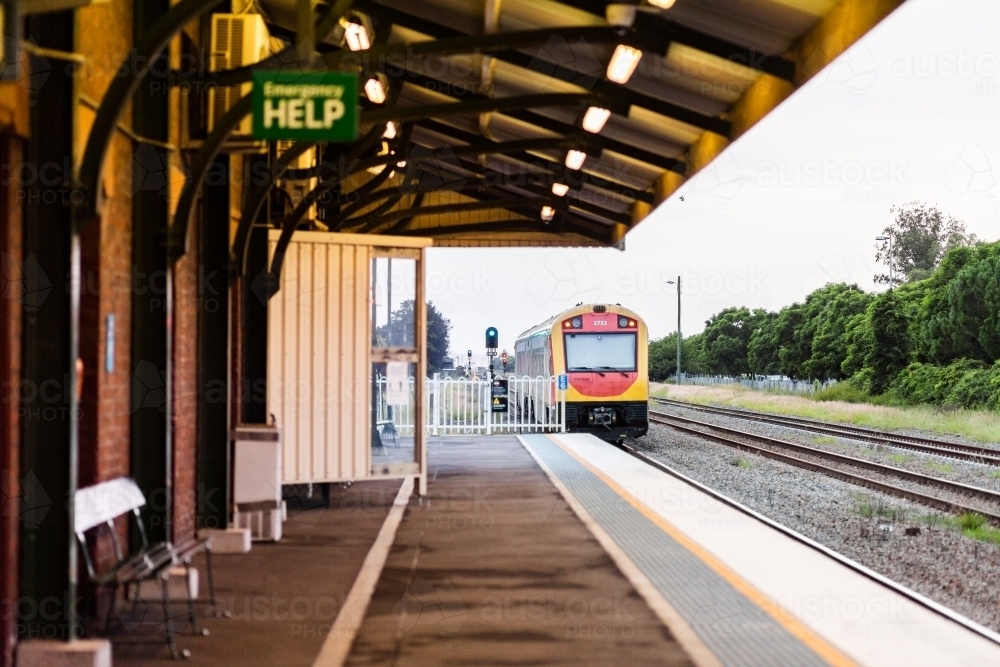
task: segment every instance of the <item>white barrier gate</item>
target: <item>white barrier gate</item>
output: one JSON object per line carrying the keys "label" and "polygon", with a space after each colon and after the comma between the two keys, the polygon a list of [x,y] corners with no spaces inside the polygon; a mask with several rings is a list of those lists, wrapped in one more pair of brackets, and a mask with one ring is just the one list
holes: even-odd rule
{"label": "white barrier gate", "polygon": [[[492,405],[491,381],[487,379],[441,378],[437,374],[424,380],[427,422],[425,426],[429,435],[488,434],[538,432],[565,432],[565,403],[558,391],[558,377],[508,377],[508,410],[504,412],[493,412]],[[385,425],[390,424],[400,436],[412,435],[414,428],[414,414],[415,378],[409,378],[409,402],[403,405],[387,405],[385,401],[386,379],[380,376],[377,399],[378,423]]]}

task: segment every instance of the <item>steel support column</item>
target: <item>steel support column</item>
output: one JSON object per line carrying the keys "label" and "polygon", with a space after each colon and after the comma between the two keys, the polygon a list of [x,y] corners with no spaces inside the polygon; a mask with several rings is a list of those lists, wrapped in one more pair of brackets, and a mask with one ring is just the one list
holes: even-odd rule
{"label": "steel support column", "polygon": [[199,527],[224,528],[228,525],[227,509],[229,505],[229,415],[227,398],[229,394],[229,283],[230,161],[228,154],[216,158],[211,169],[212,177],[205,182],[202,224],[200,228],[200,255],[202,266],[199,278],[200,282],[198,390],[197,519]]}
{"label": "steel support column", "polygon": [[[71,488],[70,413],[72,391],[70,354],[71,308],[65,281],[70,269],[71,232],[70,211],[63,201],[72,195],[72,174],[64,172],[62,182],[46,186],[38,180],[24,186],[24,217],[25,293],[23,303],[23,386],[38,389],[21,396],[21,486],[23,507],[32,509],[22,516],[20,550],[20,597],[46,603],[59,614],[32,615],[19,621],[19,635],[67,638],[73,621],[75,593],[69,574],[75,567],[69,551],[74,546],[66,499]],[[45,83],[34,94],[31,116],[32,131],[25,160],[34,165],[70,166],[73,154],[74,104],[74,81],[70,68],[54,67],[37,57],[31,57],[32,69],[50,72]],[[68,52],[74,51],[74,13],[68,11],[31,17],[27,22],[27,39],[42,47]]]}
{"label": "steel support column", "polygon": [[[132,196],[132,260],[130,381],[134,403],[131,407],[130,442],[130,473],[150,501],[141,511],[151,539],[159,541],[165,538],[168,498],[164,497],[164,490],[169,487],[170,476],[168,447],[170,426],[163,402],[142,399],[166,390],[168,314],[165,293],[168,272],[166,238],[168,227],[168,202],[160,190],[137,188]],[[137,134],[162,142],[168,142],[168,96],[163,86],[147,78],[140,83],[133,97],[131,126]],[[140,184],[146,173],[166,172],[170,156],[166,150],[147,144],[138,147],[133,164],[133,179]],[[133,4],[133,32],[135,41],[169,10],[169,0],[136,0]],[[133,548],[142,544],[139,535],[131,535]]]}

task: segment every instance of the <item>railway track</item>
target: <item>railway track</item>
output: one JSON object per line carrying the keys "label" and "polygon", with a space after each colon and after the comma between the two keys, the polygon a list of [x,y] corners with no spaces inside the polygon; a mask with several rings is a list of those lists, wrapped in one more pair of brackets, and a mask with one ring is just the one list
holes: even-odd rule
{"label": "railway track", "polygon": [[876,472],[888,476],[942,489],[961,495],[974,497],[1000,505],[1000,493],[979,487],[963,484],[817,448],[665,413],[649,412],[649,420],[685,433],[833,477],[851,483],[929,506],[939,510],[955,514],[975,513],[984,516],[992,525],[1000,526],[1000,514],[892,484],[846,470],[778,451],[779,449]]}
{"label": "railway track", "polygon": [[1000,466],[1000,450],[983,447],[927,438],[890,433],[878,430],[801,418],[772,415],[737,409],[698,405],[686,402],[655,398],[649,400],[663,405],[771,424],[832,436],[864,441],[896,448],[989,465]]}

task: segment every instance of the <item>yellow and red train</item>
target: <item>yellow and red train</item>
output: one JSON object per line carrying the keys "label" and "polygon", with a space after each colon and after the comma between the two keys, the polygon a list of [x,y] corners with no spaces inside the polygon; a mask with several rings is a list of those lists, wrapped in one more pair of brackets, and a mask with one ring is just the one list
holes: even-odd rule
{"label": "yellow and red train", "polygon": [[[568,375],[568,387],[565,393],[567,430],[571,432],[589,432],[607,440],[644,436],[648,429],[648,398],[649,394],[647,326],[635,312],[616,304],[582,304],[565,311],[521,334],[515,344],[515,375],[529,377]],[[545,410],[555,404],[555,396],[545,396]],[[526,405],[522,409],[535,409]]]}

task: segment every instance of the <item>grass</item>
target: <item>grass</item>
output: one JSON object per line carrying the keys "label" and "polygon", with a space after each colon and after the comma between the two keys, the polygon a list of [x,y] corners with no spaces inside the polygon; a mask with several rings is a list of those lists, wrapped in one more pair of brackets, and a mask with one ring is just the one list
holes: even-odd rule
{"label": "grass", "polygon": [[1000,544],[1000,529],[990,526],[987,521],[986,517],[975,513],[968,513],[960,516],[954,521],[957,526],[966,537],[982,541]]}
{"label": "grass", "polygon": [[854,496],[856,512],[864,518],[898,523],[915,522],[944,529],[958,530],[967,538],[991,543],[1000,544],[1000,529],[990,525],[986,517],[977,513],[968,513],[957,516],[943,516],[935,514],[927,514],[910,517],[907,510],[893,506],[880,499],[871,496],[865,493],[859,493]]}
{"label": "grass", "polygon": [[856,503],[855,509],[863,518],[875,518],[887,520],[895,522],[905,520],[907,514],[906,510],[888,504],[878,499],[874,499],[870,496],[866,494],[857,494],[855,497]]}
{"label": "grass", "polygon": [[703,404],[727,405],[734,407],[850,424],[886,430],[904,430],[915,429],[940,434],[957,434],[981,443],[1000,443],[1000,411],[943,410],[929,406],[878,405],[847,400],[855,396],[847,389],[840,389],[840,398],[833,400],[828,398],[837,394],[831,390],[849,383],[839,383],[826,391],[825,400],[818,400],[814,397],[758,391],[735,385],[722,386],[668,385],[653,383],[651,387],[653,396],[663,397]]}
{"label": "grass", "polygon": [[940,463],[933,461],[928,460],[923,463],[924,467],[936,472],[941,473],[950,473],[955,471],[953,465]]}
{"label": "grass", "polygon": [[998,471],[992,471],[988,473],[988,477],[995,479],[1000,479],[1000,470],[996,470]]}
{"label": "grass", "polygon": [[968,513],[957,516],[944,516],[928,514],[918,517],[918,521],[927,525],[945,529],[950,529],[959,531],[967,538],[990,543],[1000,544],[1000,529],[991,526],[985,516],[975,513]]}
{"label": "grass", "polygon": [[811,438],[811,440],[814,444],[825,445],[835,445],[838,443],[837,439],[831,436],[820,436]]}
{"label": "grass", "polygon": [[734,466],[746,469],[749,469],[753,467],[753,461],[745,456],[740,455],[733,458],[730,463]]}

